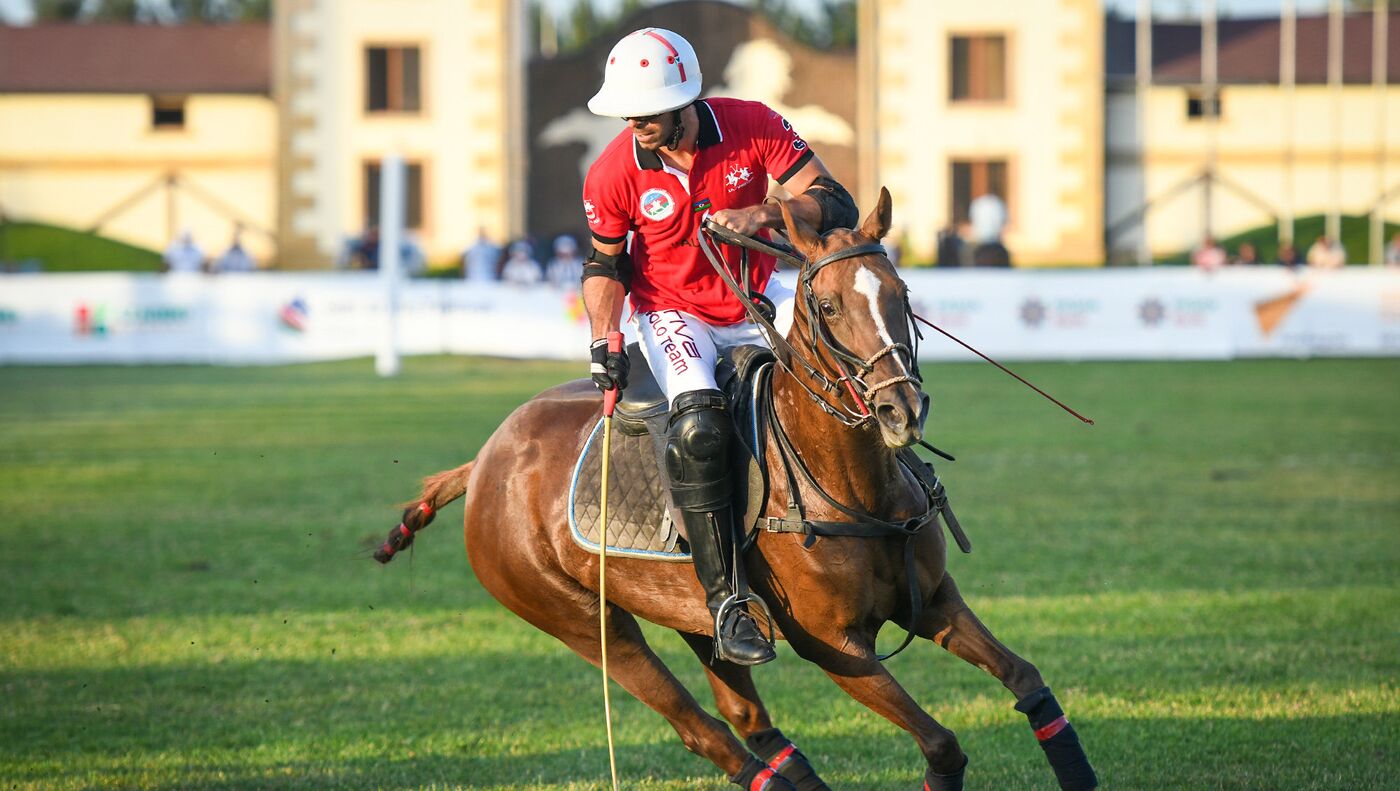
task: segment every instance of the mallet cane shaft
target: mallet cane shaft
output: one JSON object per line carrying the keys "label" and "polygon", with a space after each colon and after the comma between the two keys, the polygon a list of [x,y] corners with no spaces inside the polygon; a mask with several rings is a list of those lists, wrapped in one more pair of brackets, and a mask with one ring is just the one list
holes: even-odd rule
{"label": "mallet cane shaft", "polygon": [[[619,790],[611,717],[606,633],[607,627],[606,566],[608,538],[608,490],[610,459],[611,422],[619,392],[615,387],[603,392],[603,444],[602,448],[599,535],[600,550],[599,555],[600,643],[606,730],[612,787],[615,791]],[[622,353],[622,333],[614,331],[607,335],[609,353]]]}

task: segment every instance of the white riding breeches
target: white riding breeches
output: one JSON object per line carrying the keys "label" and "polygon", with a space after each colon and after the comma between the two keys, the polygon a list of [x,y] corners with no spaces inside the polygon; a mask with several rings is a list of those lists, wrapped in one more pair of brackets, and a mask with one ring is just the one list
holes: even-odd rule
{"label": "white riding breeches", "polygon": [[[640,348],[658,384],[671,404],[680,393],[716,388],[715,369],[719,356],[729,349],[744,344],[769,345],[760,327],[750,321],[728,326],[714,326],[691,314],[679,310],[670,309],[647,313],[639,311],[631,318],[636,327]],[[775,272],[762,291],[776,306],[775,328],[785,336],[793,321],[794,291],[779,280]]]}

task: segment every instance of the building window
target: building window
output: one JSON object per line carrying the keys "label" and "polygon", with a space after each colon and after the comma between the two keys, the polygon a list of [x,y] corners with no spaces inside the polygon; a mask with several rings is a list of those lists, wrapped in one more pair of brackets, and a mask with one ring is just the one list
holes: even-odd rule
{"label": "building window", "polygon": [[420,49],[415,46],[402,47],[370,47],[366,49],[366,112],[417,113],[421,111],[420,61]]}
{"label": "building window", "polygon": [[151,96],[151,108],[152,128],[158,130],[182,130],[185,126],[185,112],[186,96]]}
{"label": "building window", "polygon": [[1007,97],[1007,54],[1006,39],[1003,34],[969,36],[955,35],[950,38],[950,61],[949,65],[950,83],[949,94],[952,101],[1004,101]]}
{"label": "building window", "polygon": [[1008,167],[1006,160],[955,160],[951,162],[950,183],[950,216],[955,224],[971,220],[969,208],[973,200],[985,194],[992,194],[1009,203]]}
{"label": "building window", "polygon": [[1219,118],[1222,107],[1221,93],[1217,90],[1213,102],[1207,98],[1204,91],[1188,91],[1186,107],[1187,118],[1193,120],[1205,119],[1212,116]]}
{"label": "building window", "polygon": [[[412,230],[421,230],[423,226],[423,168],[421,163],[405,163],[405,193],[406,197],[405,218],[405,227]],[[368,226],[378,226],[380,217],[380,201],[381,167],[379,161],[365,163],[365,214]]]}

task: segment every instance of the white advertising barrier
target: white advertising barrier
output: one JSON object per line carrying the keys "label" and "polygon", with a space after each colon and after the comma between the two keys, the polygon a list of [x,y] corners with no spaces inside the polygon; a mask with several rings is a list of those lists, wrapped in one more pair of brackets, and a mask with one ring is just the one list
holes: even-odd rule
{"label": "white advertising barrier", "polygon": [[[1207,274],[1181,268],[1035,271],[1003,270],[904,271],[914,311],[991,355],[1008,359],[1221,359],[1245,356],[1400,356],[1400,270],[1354,267],[1341,271],[1295,273],[1262,266]],[[272,273],[214,275],[102,274],[0,275],[0,363],[277,363],[373,356],[384,330],[385,296],[375,273]],[[449,353],[584,360],[590,334],[577,291],[417,279],[400,288],[399,342],[405,354]],[[920,356],[929,360],[969,360],[970,353],[927,328]]]}

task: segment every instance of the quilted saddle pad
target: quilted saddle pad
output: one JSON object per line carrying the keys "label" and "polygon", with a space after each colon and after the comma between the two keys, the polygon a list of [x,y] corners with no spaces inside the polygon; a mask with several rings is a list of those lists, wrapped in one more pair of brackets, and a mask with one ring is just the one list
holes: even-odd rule
{"label": "quilted saddle pad", "polygon": [[[608,514],[608,554],[689,563],[690,555],[679,548],[680,536],[667,508],[669,497],[662,481],[651,436],[625,436],[614,427],[610,443]],[[599,554],[600,491],[603,423],[600,418],[574,466],[569,495],[568,520],[573,541],[590,553]]]}

